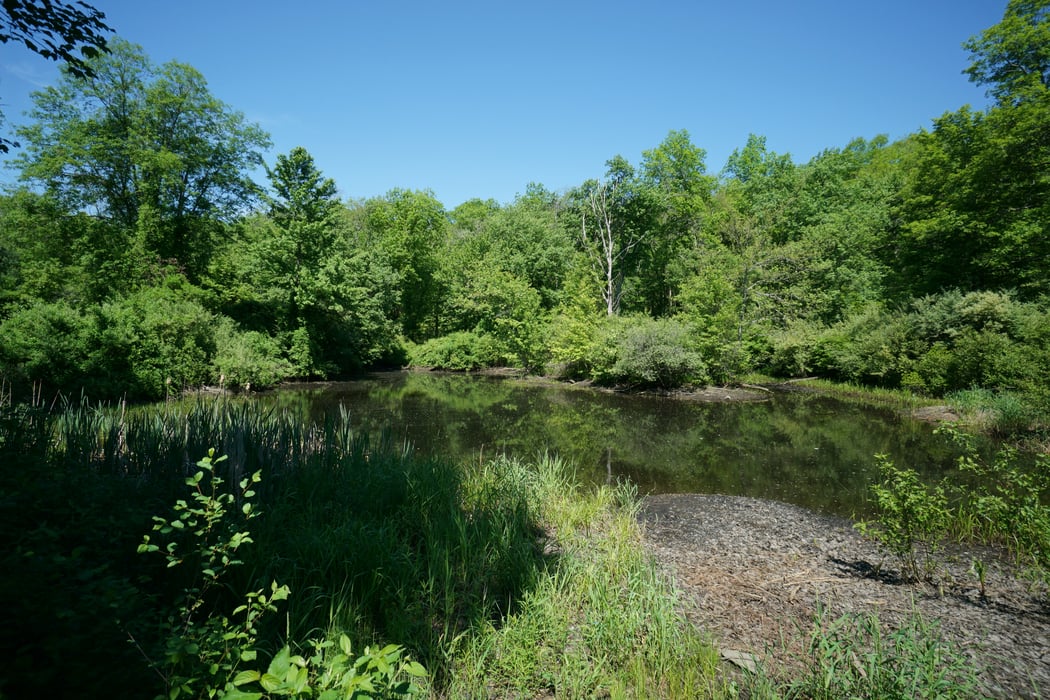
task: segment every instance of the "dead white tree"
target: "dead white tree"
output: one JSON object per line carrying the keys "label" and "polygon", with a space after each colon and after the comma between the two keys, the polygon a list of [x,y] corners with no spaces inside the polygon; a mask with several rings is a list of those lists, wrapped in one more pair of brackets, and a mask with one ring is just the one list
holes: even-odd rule
{"label": "dead white tree", "polygon": [[624,274],[623,265],[625,259],[645,237],[645,233],[636,234],[627,231],[617,222],[614,204],[609,200],[613,186],[599,182],[588,191],[588,207],[584,207],[581,219],[581,234],[584,245],[591,253],[593,265],[603,281],[603,297],[608,317],[619,314]]}

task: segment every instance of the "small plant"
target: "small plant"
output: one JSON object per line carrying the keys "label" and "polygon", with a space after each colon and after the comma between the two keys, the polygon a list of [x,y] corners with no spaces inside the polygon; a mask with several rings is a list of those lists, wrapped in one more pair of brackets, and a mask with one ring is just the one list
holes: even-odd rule
{"label": "small plant", "polygon": [[193,490],[190,501],[179,499],[174,506],[175,517],[171,519],[154,516],[153,531],[167,537],[183,534],[190,539],[191,547],[184,549],[175,538],[162,548],[147,534],[138,548],[139,553],[163,552],[168,570],[194,560],[199,565],[193,582],[184,589],[181,603],[165,624],[167,637],[163,660],[149,659],[152,666],[164,678],[167,698],[190,697],[222,697],[231,687],[241,663],[256,660],[257,625],[262,617],[277,610],[276,603],[289,597],[289,589],[272,582],[269,593],[259,590],[244,595],[244,602],[227,615],[208,608],[228,569],[241,563],[236,557],[240,547],[252,541],[249,533],[233,527],[231,512],[239,500],[242,514],[247,521],[257,516],[251,501],[255,494],[252,487],[262,479],[259,472],[239,481],[239,493],[222,492],[223,480],[215,473],[215,465],[225,460],[225,456],[216,458],[214,448],[197,465],[198,471],[184,482]]}
{"label": "small plant", "polygon": [[843,616],[828,623],[824,610],[818,610],[810,637],[808,652],[809,673],[791,686],[788,696],[819,699],[844,698],[971,698],[977,687],[975,670],[953,646],[943,640],[936,625],[927,622],[916,612],[897,630],[887,630],[875,615]]}
{"label": "small plant", "polygon": [[[401,698],[421,694],[423,689],[412,680],[425,678],[427,673],[423,666],[403,655],[403,648],[393,644],[382,647],[365,647],[364,654],[354,657],[350,640],[345,634],[340,636],[338,648],[329,640],[311,642],[315,654],[308,658],[293,654],[289,646],[285,646],[272,660],[264,674],[251,669],[239,673],[232,683],[238,688],[258,684],[269,696],[284,697],[306,697],[316,695],[321,700],[336,700],[342,698]],[[241,700],[264,697],[264,694],[238,690],[235,696]]]}
{"label": "small plant", "polygon": [[1003,448],[990,460],[984,459],[974,446],[970,436],[947,427],[939,430],[964,448],[964,453],[958,460],[960,470],[977,475],[980,486],[961,495],[961,508],[976,525],[974,535],[985,543],[1004,546],[1015,558],[1018,564],[1031,566],[1044,576],[1050,569],[1050,507],[1044,504],[1044,496],[1050,489],[1050,460],[1043,456],[1036,458],[1035,468],[1027,469],[1018,464],[1018,453],[1010,448]]}
{"label": "small plant", "polygon": [[885,455],[877,455],[881,482],[873,485],[871,490],[875,498],[878,517],[877,522],[863,522],[856,525],[863,535],[872,537],[882,549],[898,557],[904,578],[909,580],[932,579],[936,566],[935,555],[947,531],[951,515],[944,487],[940,485],[930,487],[922,483],[917,473],[910,469],[898,469]]}

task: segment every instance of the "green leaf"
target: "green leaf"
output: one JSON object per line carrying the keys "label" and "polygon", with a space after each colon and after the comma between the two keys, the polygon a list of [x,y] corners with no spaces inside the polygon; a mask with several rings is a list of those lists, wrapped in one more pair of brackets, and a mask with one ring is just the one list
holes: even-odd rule
{"label": "green leaf", "polygon": [[275,691],[283,686],[283,680],[280,678],[270,673],[264,673],[261,677],[259,682],[266,691],[271,692]]}
{"label": "green leaf", "polygon": [[233,685],[238,686],[257,681],[261,678],[261,674],[255,670],[245,670],[236,675],[233,680]]}
{"label": "green leaf", "polygon": [[421,678],[427,676],[427,672],[423,665],[415,661],[410,661],[404,668],[405,672],[412,676]]}
{"label": "green leaf", "polygon": [[245,692],[235,688],[233,688],[226,691],[220,696],[221,700],[259,700],[265,696],[262,693],[252,692]]}
{"label": "green leaf", "polygon": [[339,643],[341,651],[349,658],[352,654],[352,647],[351,642],[349,638],[346,634],[342,634],[339,639]]}

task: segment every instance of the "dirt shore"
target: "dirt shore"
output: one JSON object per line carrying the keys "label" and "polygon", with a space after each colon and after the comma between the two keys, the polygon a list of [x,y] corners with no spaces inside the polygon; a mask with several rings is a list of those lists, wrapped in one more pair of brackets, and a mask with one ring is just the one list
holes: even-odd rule
{"label": "dirt shore", "polygon": [[[876,613],[883,628],[893,629],[918,612],[926,622],[936,622],[943,637],[962,651],[976,667],[982,694],[999,698],[1039,697],[1050,692],[1050,599],[1045,588],[1017,575],[1010,565],[994,557],[994,552],[950,551],[935,583],[903,583],[897,576],[897,560],[884,556],[846,520],[822,516],[792,505],[749,498],[687,494],[648,496],[641,513],[647,544],[659,562],[673,574],[685,596],[685,613],[712,636],[727,659],[756,659],[775,675],[798,667],[819,605],[829,620],[848,614]],[[986,578],[986,596],[982,596],[971,563],[976,553],[989,562]]]}

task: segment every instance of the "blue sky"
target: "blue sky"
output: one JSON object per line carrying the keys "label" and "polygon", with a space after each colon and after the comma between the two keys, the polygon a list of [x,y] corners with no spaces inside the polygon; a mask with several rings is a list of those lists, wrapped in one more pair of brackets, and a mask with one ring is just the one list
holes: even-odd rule
{"label": "blue sky", "polygon": [[[803,163],[826,148],[843,147],[854,137],[887,134],[892,140],[929,126],[934,118],[967,104],[984,107],[986,96],[961,73],[970,63],[961,43],[1001,19],[1006,0],[756,1],[663,1],[399,2],[340,0],[92,0],[119,36],[141,45],[155,64],[178,59],[203,73],[213,94],[269,131],[275,144],[266,161],[299,145],[308,149],[323,172],[337,182],[342,198],[372,198],[396,187],[431,190],[449,209],[474,196],[508,203],[532,181],[559,191],[603,174],[605,161],[618,153],[637,165],[643,151],[659,144],[671,130],[684,129],[707,154],[707,170],[716,174],[751,132],[767,137],[767,147]],[[0,45],[0,102],[9,124],[22,122],[31,91],[55,81],[57,68],[18,45]],[[11,182],[15,175],[7,169],[0,180]]]}

